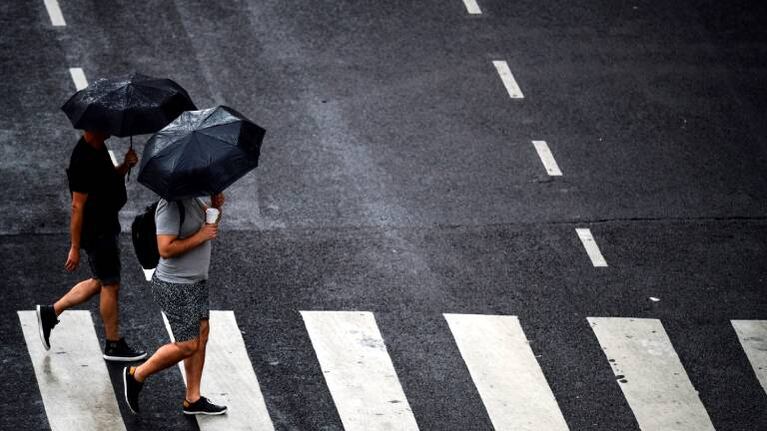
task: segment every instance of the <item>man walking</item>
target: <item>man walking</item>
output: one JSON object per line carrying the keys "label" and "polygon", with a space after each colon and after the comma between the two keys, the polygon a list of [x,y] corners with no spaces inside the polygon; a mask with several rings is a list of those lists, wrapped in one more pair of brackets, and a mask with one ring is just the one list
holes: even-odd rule
{"label": "man walking", "polygon": [[114,167],[104,141],[110,136],[103,132],[85,131],[72,153],[69,167],[67,171],[72,199],[70,230],[71,244],[65,267],[70,273],[79,266],[81,249],[87,253],[92,277],[77,284],[52,305],[36,305],[41,340],[45,349],[50,349],[50,336],[52,330],[58,322],[58,316],[64,311],[87,301],[98,294],[100,298],[100,312],[106,333],[106,344],[103,357],[111,361],[134,361],[146,358],[146,352],[132,349],[120,335],[119,327],[118,298],[121,271],[119,244],[120,227],[118,213],[127,201],[127,195],[124,178],[129,169],[138,163],[138,158],[133,148],[127,152],[121,165]]}

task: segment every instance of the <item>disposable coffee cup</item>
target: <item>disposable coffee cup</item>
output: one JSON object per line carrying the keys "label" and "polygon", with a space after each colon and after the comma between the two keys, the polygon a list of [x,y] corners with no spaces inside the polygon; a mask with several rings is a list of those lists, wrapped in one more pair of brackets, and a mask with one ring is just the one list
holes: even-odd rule
{"label": "disposable coffee cup", "polygon": [[206,211],[206,223],[209,224],[213,224],[217,223],[217,222],[220,212],[218,209],[214,208],[208,208]]}

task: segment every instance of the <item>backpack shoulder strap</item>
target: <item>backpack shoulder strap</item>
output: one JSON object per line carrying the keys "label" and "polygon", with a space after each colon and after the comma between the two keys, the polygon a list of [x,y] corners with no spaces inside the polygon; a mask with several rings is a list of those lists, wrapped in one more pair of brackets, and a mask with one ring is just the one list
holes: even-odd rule
{"label": "backpack shoulder strap", "polygon": [[178,200],[176,201],[179,211],[180,219],[178,235],[179,239],[181,236],[181,232],[183,224],[185,220],[185,206],[182,201]]}

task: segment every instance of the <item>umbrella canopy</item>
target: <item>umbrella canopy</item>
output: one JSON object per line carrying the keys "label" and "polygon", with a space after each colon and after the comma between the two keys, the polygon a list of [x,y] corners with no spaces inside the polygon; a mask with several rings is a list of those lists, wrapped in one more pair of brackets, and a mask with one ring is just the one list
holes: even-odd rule
{"label": "umbrella canopy", "polygon": [[127,78],[98,79],[86,88],[75,93],[61,108],[68,117],[75,128],[105,132],[115,136],[122,137],[156,132],[168,124],[184,111],[197,109],[186,92],[180,85],[169,79],[159,79],[135,73]]}
{"label": "umbrella canopy", "polygon": [[258,165],[259,153],[265,130],[232,109],[225,106],[183,113],[166,127],[152,136],[145,147],[137,180],[168,201],[193,197],[214,195],[221,192]]}

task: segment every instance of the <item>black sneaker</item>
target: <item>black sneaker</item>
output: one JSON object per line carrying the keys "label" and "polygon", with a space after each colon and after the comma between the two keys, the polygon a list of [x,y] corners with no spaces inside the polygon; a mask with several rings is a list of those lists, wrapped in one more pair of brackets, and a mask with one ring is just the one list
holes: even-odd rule
{"label": "black sneaker", "polygon": [[227,410],[227,406],[220,406],[212,403],[205,397],[201,396],[195,403],[191,403],[185,399],[183,403],[183,413],[187,415],[218,415],[225,414]]}
{"label": "black sneaker", "polygon": [[39,334],[43,345],[46,351],[50,349],[50,344],[49,339],[51,331],[59,321],[52,305],[36,305],[36,313],[38,322]]}
{"label": "black sneaker", "polygon": [[111,341],[107,340],[103,356],[107,361],[118,361],[125,362],[136,361],[144,359],[147,355],[146,351],[135,350],[128,346],[123,337],[117,341]]}
{"label": "black sneaker", "polygon": [[143,382],[137,381],[134,377],[135,367],[125,367],[123,373],[124,392],[126,403],[133,414],[138,414],[140,411],[138,401],[139,394],[143,387]]}

